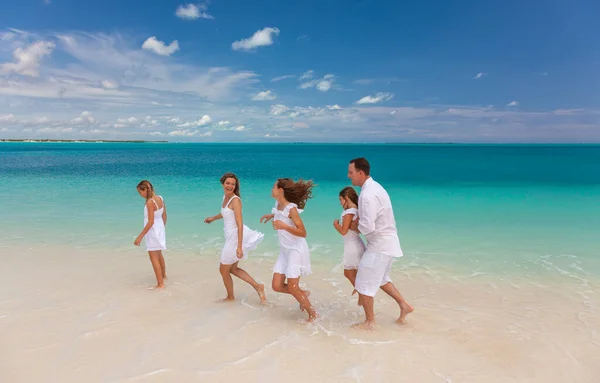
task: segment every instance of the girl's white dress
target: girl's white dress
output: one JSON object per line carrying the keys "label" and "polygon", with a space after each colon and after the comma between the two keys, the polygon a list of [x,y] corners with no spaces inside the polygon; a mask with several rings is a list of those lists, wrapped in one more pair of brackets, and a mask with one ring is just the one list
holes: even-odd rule
{"label": "girl's white dress", "polygon": [[[344,269],[358,269],[359,264],[366,248],[358,232],[351,230],[349,230],[343,237],[344,244],[343,263]],[[340,223],[342,223],[345,215],[350,214],[354,214],[353,221],[358,220],[358,210],[355,208],[349,208],[344,210],[341,216]]]}
{"label": "girl's white dress", "polygon": [[[155,201],[152,199],[157,208],[154,212],[154,221],[153,225],[150,229],[146,234],[144,238],[147,250],[147,251],[151,251],[166,250],[166,234],[165,225],[163,220],[162,215],[164,211],[164,200],[162,196],[158,196],[163,203],[163,207],[159,209]],[[144,205],[144,227],[148,222],[148,210],[146,205]]]}
{"label": "girl's white dress", "polygon": [[[285,230],[277,230],[280,247],[280,253],[277,261],[274,267],[273,273],[283,274],[288,278],[297,278],[303,275],[307,275],[311,273],[310,254],[307,242],[305,238],[300,237],[293,235]],[[293,227],[297,227],[289,217],[289,213],[292,208],[297,208],[297,204],[290,203],[284,207],[281,211],[277,209],[277,202],[271,212],[274,214],[274,220],[279,220]],[[298,209],[298,213],[302,213],[303,209]]]}
{"label": "girl's white dress", "polygon": [[239,198],[238,196],[234,195],[221,210],[221,214],[223,218],[224,226],[225,245],[222,250],[220,261],[221,264],[230,265],[247,258],[248,251],[255,249],[259,243],[263,240],[265,234],[252,230],[245,225],[243,227],[243,241],[242,245],[243,255],[241,259],[237,257],[238,234],[237,224],[235,218],[235,214],[233,210],[228,207],[234,198]]}

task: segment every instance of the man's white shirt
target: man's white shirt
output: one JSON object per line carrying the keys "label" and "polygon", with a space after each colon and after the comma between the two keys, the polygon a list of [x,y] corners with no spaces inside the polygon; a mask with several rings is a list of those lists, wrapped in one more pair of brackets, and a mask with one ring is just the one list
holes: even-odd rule
{"label": "man's white shirt", "polygon": [[381,185],[369,177],[362,186],[359,198],[358,214],[359,216],[359,231],[367,238],[367,251],[386,255],[394,257],[401,257],[403,255],[398,235],[391,201],[387,192]]}

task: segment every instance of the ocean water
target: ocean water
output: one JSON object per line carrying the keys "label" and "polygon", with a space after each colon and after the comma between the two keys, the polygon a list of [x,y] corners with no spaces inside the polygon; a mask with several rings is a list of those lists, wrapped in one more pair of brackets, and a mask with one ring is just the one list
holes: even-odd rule
{"label": "ocean water", "polygon": [[313,263],[333,265],[341,260],[342,240],[331,224],[341,213],[337,195],[340,189],[350,184],[347,178],[347,164],[350,159],[364,155],[370,162],[373,177],[388,190],[394,206],[399,234],[405,255],[398,264],[405,269],[433,270],[459,275],[526,275],[536,278],[600,276],[600,145],[373,145],[288,144],[0,143],[0,200],[2,204],[2,227],[0,241],[3,247],[30,245],[65,245],[77,248],[98,248],[116,252],[129,250],[142,227],[144,201],[134,189],[140,180],[149,179],[166,202],[168,214],[167,238],[168,254],[217,258],[222,242],[222,222],[204,225],[203,218],[219,213],[222,194],[219,178],[224,172],[233,171],[240,177],[245,224],[266,233],[266,239],[251,256],[271,257],[277,254],[276,236],[271,226],[259,224],[259,218],[270,211],[274,201],[270,196],[271,187],[278,177],[312,179],[317,185],[302,217],[307,228]]}

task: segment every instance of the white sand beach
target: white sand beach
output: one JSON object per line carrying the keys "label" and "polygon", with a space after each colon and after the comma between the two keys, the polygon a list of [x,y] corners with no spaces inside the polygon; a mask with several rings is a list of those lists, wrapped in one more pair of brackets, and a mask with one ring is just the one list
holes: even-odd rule
{"label": "white sand beach", "polygon": [[270,288],[271,269],[275,258],[253,257],[242,266],[267,285],[267,296],[273,306],[263,308],[251,287],[235,279],[237,302],[226,304],[213,303],[225,295],[215,256],[169,252],[166,258],[168,279],[166,291],[147,289],[155,282],[146,253],[140,249],[119,251],[34,246],[2,248],[3,262],[0,274],[4,287],[0,293],[0,381],[9,383],[52,382],[108,382],[299,382],[597,382],[600,375],[600,325],[598,281],[566,276],[544,283],[522,279],[501,279],[483,275],[459,276],[423,269],[402,272],[399,261],[393,273],[394,281],[415,309],[405,326],[394,323],[399,311],[393,301],[380,292],[376,298],[378,329],[372,333],[349,328],[363,317],[338,266],[314,263],[314,273],[303,280],[321,317],[315,324],[307,324],[292,297],[275,294]]}

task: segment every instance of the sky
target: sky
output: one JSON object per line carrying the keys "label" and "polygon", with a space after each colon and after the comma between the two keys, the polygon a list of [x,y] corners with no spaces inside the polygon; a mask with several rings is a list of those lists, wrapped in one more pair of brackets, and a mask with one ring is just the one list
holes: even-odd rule
{"label": "sky", "polygon": [[117,0],[90,1],[68,0],[0,0],[0,138],[159,140],[178,142],[395,142],[600,143],[600,2],[596,0],[563,1],[549,0],[376,1],[372,0],[213,0],[209,2]]}

